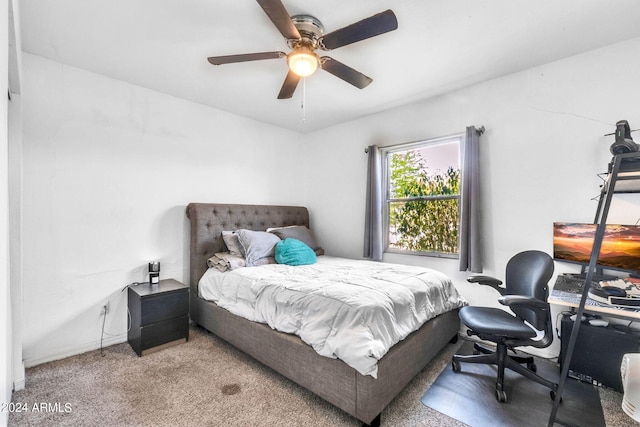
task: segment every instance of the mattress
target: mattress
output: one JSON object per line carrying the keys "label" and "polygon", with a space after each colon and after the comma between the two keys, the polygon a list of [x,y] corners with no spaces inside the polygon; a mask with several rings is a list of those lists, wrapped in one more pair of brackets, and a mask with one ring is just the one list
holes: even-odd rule
{"label": "mattress", "polygon": [[252,321],[264,323],[277,330],[297,335],[321,355],[340,359],[364,375],[377,376],[377,363],[391,347],[417,329],[430,319],[466,304],[448,277],[442,273],[432,269],[394,264],[321,256],[315,264],[303,266],[293,266],[274,264],[236,269],[223,273],[214,268],[208,269],[199,282],[198,291],[200,297],[211,301],[237,315]]}

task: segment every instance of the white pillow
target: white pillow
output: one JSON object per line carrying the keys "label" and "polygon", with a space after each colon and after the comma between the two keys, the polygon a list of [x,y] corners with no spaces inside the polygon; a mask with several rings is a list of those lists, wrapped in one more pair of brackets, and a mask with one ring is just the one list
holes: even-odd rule
{"label": "white pillow", "polygon": [[239,242],[244,254],[247,266],[254,266],[258,264],[261,259],[275,256],[275,246],[280,240],[280,238],[274,234],[262,231],[255,231],[242,229],[237,232]]}

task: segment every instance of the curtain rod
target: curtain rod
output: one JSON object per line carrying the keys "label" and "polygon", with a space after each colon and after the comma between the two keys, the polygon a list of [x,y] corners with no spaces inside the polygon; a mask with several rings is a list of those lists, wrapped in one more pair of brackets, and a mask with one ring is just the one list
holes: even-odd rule
{"label": "curtain rod", "polygon": [[[423,140],[418,140],[420,141],[415,141],[408,143],[403,143],[382,147],[383,148],[392,148],[398,146],[421,142]],[[481,136],[485,132],[485,128],[482,124],[480,127],[476,129],[477,136]],[[459,134],[454,134],[440,138],[433,138],[436,139],[444,139],[449,138],[456,135],[461,135]],[[367,153],[368,155],[368,147],[365,147],[364,151],[366,155]]]}

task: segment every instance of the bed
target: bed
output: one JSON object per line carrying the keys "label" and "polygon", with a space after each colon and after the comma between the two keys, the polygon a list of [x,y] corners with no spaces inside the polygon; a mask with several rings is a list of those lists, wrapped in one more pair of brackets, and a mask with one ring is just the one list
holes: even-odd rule
{"label": "bed", "polygon": [[446,344],[457,337],[459,322],[457,309],[446,312],[428,321],[417,330],[393,346],[377,363],[377,378],[361,374],[341,360],[322,356],[297,336],[277,331],[262,323],[250,321],[198,296],[198,282],[208,269],[207,261],[212,255],[226,250],[222,236],[222,230],[244,229],[262,231],[270,227],[293,226],[309,226],[309,215],[306,207],[229,204],[192,203],[187,206],[187,215],[191,222],[190,243],[190,317],[195,324],[206,329],[262,363],[348,413],[368,425],[379,425],[381,412],[408,383]]}

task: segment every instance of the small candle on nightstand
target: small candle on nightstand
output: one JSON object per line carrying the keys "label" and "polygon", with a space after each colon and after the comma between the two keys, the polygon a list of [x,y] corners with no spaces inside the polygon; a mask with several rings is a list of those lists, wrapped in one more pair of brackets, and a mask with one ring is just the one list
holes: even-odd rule
{"label": "small candle on nightstand", "polygon": [[150,285],[158,285],[159,281],[160,263],[159,261],[152,261],[154,262],[149,262],[148,266],[149,274],[149,281]]}

